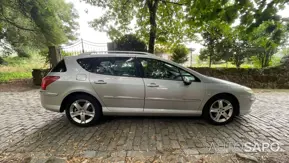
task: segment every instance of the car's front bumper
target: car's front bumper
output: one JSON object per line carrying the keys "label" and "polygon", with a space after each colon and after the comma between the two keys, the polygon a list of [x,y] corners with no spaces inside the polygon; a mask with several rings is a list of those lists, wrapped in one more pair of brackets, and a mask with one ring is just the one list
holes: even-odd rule
{"label": "car's front bumper", "polygon": [[243,115],[248,114],[252,111],[252,108],[251,107],[256,98],[254,94],[250,94],[246,95],[240,95],[238,99],[239,99],[239,103],[240,109],[239,115]]}
{"label": "car's front bumper", "polygon": [[44,90],[40,90],[41,105],[46,109],[52,111],[56,112],[60,112],[61,101],[59,101],[59,97],[57,93],[54,93],[48,92]]}

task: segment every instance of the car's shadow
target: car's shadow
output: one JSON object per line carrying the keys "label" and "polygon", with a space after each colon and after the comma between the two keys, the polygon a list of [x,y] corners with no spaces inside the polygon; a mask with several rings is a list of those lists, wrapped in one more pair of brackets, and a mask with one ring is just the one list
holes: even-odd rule
{"label": "car's shadow", "polygon": [[133,121],[137,122],[142,121],[151,121],[168,122],[182,122],[189,121],[198,124],[203,124],[208,123],[200,116],[103,116],[98,124],[93,125],[93,126],[110,122],[115,121],[129,121],[133,122]]}

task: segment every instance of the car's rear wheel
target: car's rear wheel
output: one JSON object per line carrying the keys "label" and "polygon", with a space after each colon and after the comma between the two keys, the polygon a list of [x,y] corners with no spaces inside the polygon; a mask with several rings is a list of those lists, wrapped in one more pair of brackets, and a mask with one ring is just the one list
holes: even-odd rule
{"label": "car's rear wheel", "polygon": [[238,105],[237,105],[235,100],[231,97],[226,95],[221,95],[223,96],[216,96],[209,100],[205,106],[204,111],[204,115],[207,120],[211,123],[213,124],[220,125],[226,124],[232,121],[234,118],[236,114]]}
{"label": "car's rear wheel", "polygon": [[78,95],[74,96],[69,99],[65,109],[67,118],[74,124],[80,126],[84,127],[85,126],[89,126],[97,123],[99,120],[101,116],[101,108],[98,103],[97,103],[93,97],[86,95]]}

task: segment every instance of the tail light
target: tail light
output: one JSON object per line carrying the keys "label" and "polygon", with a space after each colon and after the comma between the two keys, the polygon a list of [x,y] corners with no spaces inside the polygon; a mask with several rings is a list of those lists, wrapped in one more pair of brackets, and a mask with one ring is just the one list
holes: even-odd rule
{"label": "tail light", "polygon": [[59,76],[47,76],[43,78],[42,81],[41,86],[42,90],[46,90],[46,87],[60,78]]}

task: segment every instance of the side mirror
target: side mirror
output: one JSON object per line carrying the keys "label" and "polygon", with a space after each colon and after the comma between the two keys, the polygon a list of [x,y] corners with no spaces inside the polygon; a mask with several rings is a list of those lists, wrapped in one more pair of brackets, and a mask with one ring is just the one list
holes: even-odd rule
{"label": "side mirror", "polygon": [[183,76],[183,81],[185,85],[190,85],[192,83],[192,79],[191,81],[190,78],[186,76]]}

